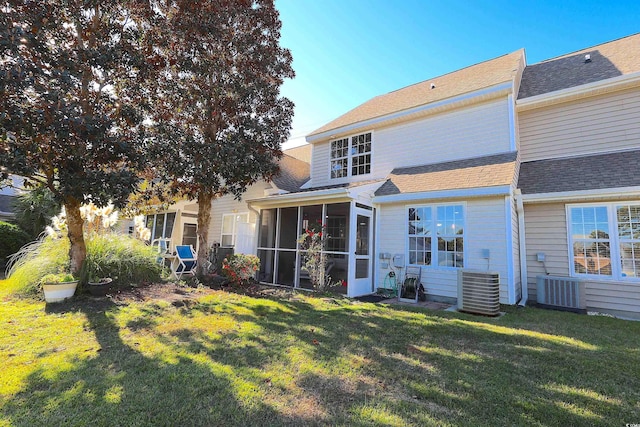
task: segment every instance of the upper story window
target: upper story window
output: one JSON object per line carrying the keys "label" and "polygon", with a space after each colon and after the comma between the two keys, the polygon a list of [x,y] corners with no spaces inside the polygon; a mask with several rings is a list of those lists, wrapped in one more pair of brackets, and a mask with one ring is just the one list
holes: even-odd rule
{"label": "upper story window", "polygon": [[371,173],[371,144],[372,133],[366,133],[331,141],[331,154],[330,158],[331,178],[342,178],[352,176],[362,175]]}

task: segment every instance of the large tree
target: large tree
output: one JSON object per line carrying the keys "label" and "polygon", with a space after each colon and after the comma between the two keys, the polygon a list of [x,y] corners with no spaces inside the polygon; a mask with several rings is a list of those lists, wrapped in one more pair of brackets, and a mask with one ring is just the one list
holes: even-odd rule
{"label": "large tree", "polygon": [[272,0],[216,0],[204,1],[158,1],[156,6],[165,19],[156,35],[167,65],[157,87],[154,121],[159,133],[155,145],[159,168],[178,193],[198,202],[198,261],[200,274],[207,258],[211,202],[223,194],[234,194],[238,199],[248,186],[260,179],[269,179],[277,170],[277,160],[281,155],[281,143],[288,138],[293,112],[293,102],[280,95],[279,90],[285,78],[294,78],[290,52],[279,45],[281,22]]}
{"label": "large tree", "polygon": [[143,133],[145,86],[153,53],[144,47],[142,30],[150,26],[144,23],[153,15],[149,2],[112,0],[50,0],[46,1],[10,0],[1,5],[0,33],[0,175],[11,173],[24,176],[49,188],[66,209],[70,243],[71,272],[78,273],[86,256],[79,206],[90,201],[103,206],[110,200],[118,206],[123,205],[138,181],[136,170],[145,151]]}

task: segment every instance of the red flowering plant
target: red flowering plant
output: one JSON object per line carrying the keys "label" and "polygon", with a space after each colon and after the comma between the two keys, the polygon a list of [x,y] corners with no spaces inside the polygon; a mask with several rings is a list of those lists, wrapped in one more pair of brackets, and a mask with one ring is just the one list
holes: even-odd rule
{"label": "red flowering plant", "polygon": [[306,271],[315,290],[322,291],[327,290],[331,285],[331,277],[326,272],[327,260],[327,255],[323,252],[330,237],[326,232],[326,226],[319,223],[310,226],[300,235],[297,241],[299,248],[303,251],[302,256],[302,269]]}
{"label": "red flowering plant", "polygon": [[242,286],[249,284],[250,280],[255,278],[255,274],[259,270],[260,262],[259,258],[255,255],[235,254],[224,259],[222,266],[222,275],[226,277],[232,285]]}

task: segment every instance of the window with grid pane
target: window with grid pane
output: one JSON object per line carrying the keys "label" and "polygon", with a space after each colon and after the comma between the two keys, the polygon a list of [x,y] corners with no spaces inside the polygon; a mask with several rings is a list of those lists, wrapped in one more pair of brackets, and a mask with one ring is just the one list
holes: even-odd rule
{"label": "window with grid pane", "polygon": [[437,244],[438,248],[438,266],[458,267],[462,268],[464,264],[463,250],[464,234],[463,224],[464,220],[463,213],[463,207],[460,205],[437,206],[436,227],[436,231],[438,238]]}
{"label": "window with grid pane", "polygon": [[623,277],[640,277],[640,205],[624,205],[620,206],[616,206],[617,228],[617,233],[619,241],[620,259],[621,272]]}
{"label": "window with grid pane", "polygon": [[408,218],[409,224],[409,264],[416,265],[431,265],[432,252],[431,245],[432,211],[430,207],[421,207],[419,208],[409,208]]}
{"label": "window with grid pane", "polygon": [[582,207],[571,207],[570,212],[571,236],[573,253],[574,273],[579,274],[584,274],[606,276],[612,276],[611,253],[611,247],[608,210],[606,206],[586,206]]}
{"label": "window with grid pane", "polygon": [[352,166],[352,176],[366,174],[371,173],[371,133],[367,133],[351,137],[351,144]]}
{"label": "window with grid pane", "polygon": [[464,205],[438,205],[432,206],[409,207],[408,212],[408,251],[409,265],[428,265],[462,268],[464,264]]}
{"label": "window with grid pane", "polygon": [[347,138],[336,140],[331,142],[331,178],[339,178],[346,177],[348,172],[348,151],[349,139]]}

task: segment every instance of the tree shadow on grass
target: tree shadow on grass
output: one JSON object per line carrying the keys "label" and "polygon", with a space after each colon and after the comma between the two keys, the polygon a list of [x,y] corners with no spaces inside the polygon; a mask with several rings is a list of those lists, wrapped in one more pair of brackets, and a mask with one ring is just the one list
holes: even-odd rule
{"label": "tree shadow on grass", "polygon": [[[601,341],[586,332],[575,337],[547,334],[532,330],[518,330],[518,320],[487,319],[452,313],[437,313],[411,308],[355,303],[343,299],[316,305],[301,299],[247,299],[232,297],[162,306],[150,303],[139,306],[140,315],[121,328],[114,320],[117,306],[63,305],[59,310],[74,310],[84,313],[101,349],[93,358],[74,361],[73,368],[50,376],[43,366],[29,377],[23,391],[8,401],[2,411],[14,425],[80,425],[88,423],[99,425],[302,425],[325,424],[352,425],[439,425],[454,424],[487,425],[620,425],[621,421],[637,418],[639,387],[635,387],[638,343]],[[218,327],[198,328],[187,324],[158,330],[170,315]],[[143,340],[150,335],[159,347],[151,356]],[[132,333],[139,342],[122,336]]]}
{"label": "tree shadow on grass", "polygon": [[[122,339],[122,330],[114,320],[113,311],[119,308],[109,303],[89,304],[67,303],[46,308],[49,313],[73,311],[84,313],[100,347],[96,355],[85,359],[73,359],[71,369],[65,370],[42,366],[29,375],[22,390],[6,401],[2,408],[3,415],[13,426],[49,425],[53,426],[78,425],[150,425],[156,426],[274,425],[305,424],[305,419],[283,415],[258,400],[239,399],[236,386],[229,375],[218,372],[186,355],[163,359],[162,355],[150,356],[136,348],[139,343],[129,344]],[[135,325],[140,328],[153,326],[152,322]]]}

